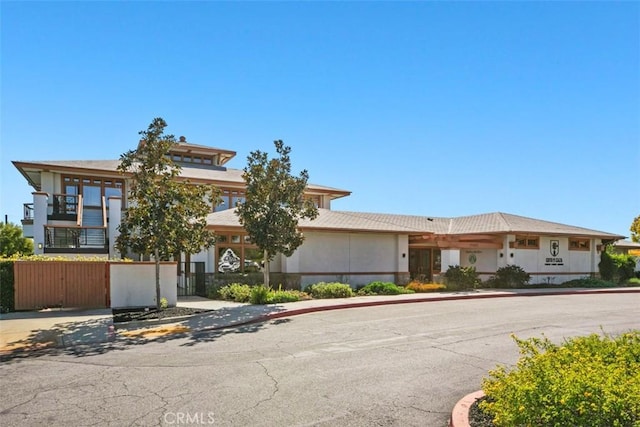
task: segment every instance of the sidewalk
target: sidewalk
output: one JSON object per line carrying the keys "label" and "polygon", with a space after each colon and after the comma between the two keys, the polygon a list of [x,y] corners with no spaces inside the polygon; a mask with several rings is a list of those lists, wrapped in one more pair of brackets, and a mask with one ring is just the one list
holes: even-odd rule
{"label": "sidewalk", "polygon": [[564,288],[552,289],[481,290],[462,292],[408,294],[393,296],[360,296],[351,298],[310,300],[283,304],[261,305],[244,304],[196,297],[187,297],[179,299],[178,306],[213,310],[209,312],[182,318],[113,324],[110,309],[86,311],[49,311],[12,313],[0,315],[0,353],[5,353],[49,347],[65,348],[124,340],[142,340],[176,334],[205,332],[258,323],[274,319],[320,311],[394,304],[489,298],[524,297],[529,296],[622,293],[640,294],[640,288],[617,288],[601,289]]}

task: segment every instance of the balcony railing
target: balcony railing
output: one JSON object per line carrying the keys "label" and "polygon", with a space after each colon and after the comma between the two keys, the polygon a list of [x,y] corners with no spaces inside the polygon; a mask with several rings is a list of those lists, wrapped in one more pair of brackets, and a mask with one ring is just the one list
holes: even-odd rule
{"label": "balcony railing", "polygon": [[75,227],[53,226],[45,226],[45,253],[108,253],[108,248],[107,231],[105,227]]}
{"label": "balcony railing", "polygon": [[33,203],[24,203],[23,206],[23,220],[32,221],[33,221],[34,217],[34,207]]}

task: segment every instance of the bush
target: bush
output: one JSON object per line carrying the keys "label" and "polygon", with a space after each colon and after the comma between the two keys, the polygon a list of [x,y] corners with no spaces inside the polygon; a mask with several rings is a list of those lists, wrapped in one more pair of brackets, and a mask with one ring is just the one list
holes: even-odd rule
{"label": "bush", "polygon": [[614,287],[619,286],[613,282],[595,278],[582,278],[580,279],[576,279],[564,282],[561,286],[564,287],[573,287],[596,288],[601,288]]}
{"label": "bush", "polygon": [[444,273],[447,289],[454,290],[462,289],[463,290],[474,288],[481,283],[479,277],[474,267],[462,267],[458,265],[453,266],[449,266],[447,271]]}
{"label": "bush", "polygon": [[14,260],[0,260],[0,312],[5,312],[14,311],[15,307],[14,296]]}
{"label": "bush", "polygon": [[249,300],[251,304],[266,304],[271,290],[268,286],[260,285],[259,286],[255,286],[251,288],[250,293],[250,298]]}
{"label": "bush", "polygon": [[417,293],[422,293],[439,291],[446,290],[446,286],[444,284],[430,283],[423,283],[415,281],[411,281],[405,288],[405,289],[413,291]]}
{"label": "bush", "polygon": [[294,302],[299,301],[304,299],[308,299],[308,295],[302,292],[295,290],[284,290],[281,289],[277,290],[271,290],[267,298],[267,303],[270,304],[281,303]]}
{"label": "bush", "polygon": [[407,294],[414,293],[414,291],[406,289],[395,284],[391,282],[374,281],[365,286],[358,291],[358,295],[390,295]]}
{"label": "bush", "polygon": [[632,278],[627,281],[627,285],[632,286],[640,286],[640,278],[639,278],[633,277],[635,278]]}
{"label": "bush", "polygon": [[527,285],[531,278],[530,274],[528,273],[521,267],[516,265],[507,265],[507,266],[499,268],[496,273],[489,281],[490,286],[498,288],[517,288]]}
{"label": "bush", "polygon": [[636,263],[635,259],[632,255],[615,253],[612,246],[608,245],[601,253],[601,259],[598,265],[601,278],[607,281],[612,281],[618,283],[624,283],[629,279],[635,277],[635,271]]}
{"label": "bush", "polygon": [[217,293],[221,299],[229,301],[242,302],[249,302],[251,297],[251,288],[247,284],[234,283],[225,286],[219,289]]}
{"label": "bush", "polygon": [[316,284],[310,285],[304,291],[316,299],[341,298],[345,298],[354,296],[352,288],[348,284],[336,283],[337,282],[329,283],[321,282]]}
{"label": "bush", "polygon": [[520,350],[521,357],[514,369],[509,372],[502,366],[490,371],[490,378],[484,378],[482,387],[488,398],[479,405],[486,412],[493,416],[495,426],[532,425],[595,426],[640,426],[640,335],[640,331],[635,330],[615,337],[594,335],[570,339],[560,346],[553,344],[547,339],[532,338],[525,340],[514,338]]}

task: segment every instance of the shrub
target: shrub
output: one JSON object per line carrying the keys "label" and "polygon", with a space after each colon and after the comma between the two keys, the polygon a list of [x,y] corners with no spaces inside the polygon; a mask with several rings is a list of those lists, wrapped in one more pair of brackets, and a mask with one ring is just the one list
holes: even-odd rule
{"label": "shrub", "polygon": [[423,283],[415,281],[411,281],[405,288],[405,289],[413,291],[417,293],[422,293],[440,291],[445,290],[446,286],[444,284],[430,283]]}
{"label": "shrub", "polygon": [[531,278],[530,274],[525,271],[524,269],[516,265],[507,265],[507,266],[499,268],[496,273],[489,281],[491,286],[499,288],[517,288],[527,285]]}
{"label": "shrub", "polygon": [[167,309],[168,307],[168,302],[167,298],[163,297],[160,300],[160,308],[163,309]]}
{"label": "shrub", "polygon": [[247,284],[234,283],[225,286],[219,289],[218,294],[221,299],[230,301],[241,302],[249,302],[251,297],[251,288]]}
{"label": "shrub", "polygon": [[308,299],[308,297],[305,293],[295,290],[285,290],[280,289],[276,290],[271,290],[267,298],[267,303],[270,304],[281,303],[294,302],[299,301],[304,299]]}
{"label": "shrub", "polygon": [[453,290],[461,289],[464,290],[476,287],[480,282],[479,276],[474,267],[462,267],[458,265],[453,266],[449,266],[447,271],[444,274],[446,284],[448,289]]}
{"label": "shrub", "polygon": [[515,368],[508,372],[503,366],[490,371],[490,378],[484,378],[482,387],[488,398],[479,405],[483,410],[492,415],[496,426],[530,425],[603,426],[640,426],[640,335],[640,331],[635,330],[615,337],[592,335],[570,339],[560,346],[554,344],[547,339],[532,338],[525,340],[514,338],[520,350],[521,357]]}
{"label": "shrub", "polygon": [[414,291],[406,289],[395,284],[391,282],[374,281],[365,286],[358,291],[358,295],[393,295],[414,293]]}
{"label": "shrub", "polygon": [[250,298],[249,300],[251,304],[266,304],[271,290],[268,286],[261,285],[250,288]]}
{"label": "shrub", "polygon": [[564,282],[561,286],[564,287],[574,287],[597,288],[601,288],[614,287],[618,286],[616,283],[600,279],[594,278],[582,278],[580,279],[576,279]]}
{"label": "shrub", "polygon": [[635,277],[635,269],[636,263],[635,259],[632,255],[615,253],[612,246],[608,245],[601,253],[601,259],[598,265],[601,278],[607,281],[611,281],[619,283],[624,283],[629,279]]}
{"label": "shrub", "polygon": [[14,293],[14,260],[0,260],[0,312],[7,312],[15,310]]}
{"label": "shrub", "polygon": [[304,291],[316,299],[341,298],[353,297],[353,291],[350,285],[335,282],[331,283],[320,282],[309,286]]}
{"label": "shrub", "polygon": [[640,286],[640,278],[637,278],[635,277],[628,280],[627,283],[630,286]]}

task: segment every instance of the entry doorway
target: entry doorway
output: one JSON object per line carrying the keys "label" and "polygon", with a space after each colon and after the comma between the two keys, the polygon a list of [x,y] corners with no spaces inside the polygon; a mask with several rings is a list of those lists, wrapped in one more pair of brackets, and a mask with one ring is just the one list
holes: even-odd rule
{"label": "entry doorway", "polygon": [[441,253],[440,249],[434,248],[409,248],[409,269],[411,280],[429,281],[427,282],[433,281],[433,276],[441,272]]}

